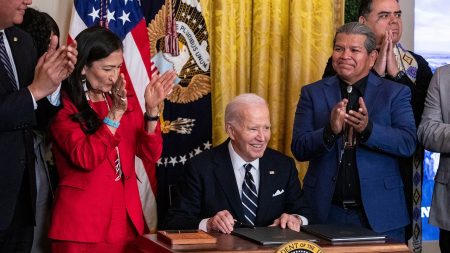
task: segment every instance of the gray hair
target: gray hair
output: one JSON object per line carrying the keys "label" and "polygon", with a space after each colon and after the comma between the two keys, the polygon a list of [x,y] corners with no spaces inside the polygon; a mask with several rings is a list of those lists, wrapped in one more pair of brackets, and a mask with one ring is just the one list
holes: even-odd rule
{"label": "gray hair", "polygon": [[341,33],[349,34],[362,35],[366,37],[364,44],[364,46],[366,49],[368,53],[370,53],[374,50],[376,49],[376,39],[374,34],[369,27],[365,25],[358,22],[351,22],[345,24],[337,29],[336,33],[333,40],[333,45],[335,45],[337,35]]}
{"label": "gray hair", "polygon": [[260,105],[268,107],[267,102],[261,97],[253,93],[245,93],[235,97],[232,101],[227,104],[225,111],[225,124],[232,123],[237,123],[241,121],[241,112],[246,108],[255,106]]}
{"label": "gray hair", "polygon": [[[368,16],[372,10],[373,0],[361,0],[359,8],[359,16],[363,16],[367,19]],[[395,0],[398,2],[399,2],[399,0]]]}

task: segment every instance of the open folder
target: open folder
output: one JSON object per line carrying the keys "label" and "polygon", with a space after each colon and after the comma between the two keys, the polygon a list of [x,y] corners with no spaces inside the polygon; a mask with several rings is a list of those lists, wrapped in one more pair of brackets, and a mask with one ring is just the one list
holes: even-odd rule
{"label": "open folder", "polygon": [[295,240],[305,240],[313,242],[318,242],[319,240],[317,237],[303,232],[296,232],[292,230],[288,229],[282,229],[278,227],[256,227],[254,228],[235,228],[232,232],[232,234],[252,241],[262,245],[274,245],[283,244],[290,241]]}
{"label": "open folder", "polygon": [[315,224],[309,225],[301,226],[301,230],[333,242],[351,242],[374,241],[382,241],[386,240],[386,236],[377,233],[373,231],[366,228],[355,226],[339,224]]}

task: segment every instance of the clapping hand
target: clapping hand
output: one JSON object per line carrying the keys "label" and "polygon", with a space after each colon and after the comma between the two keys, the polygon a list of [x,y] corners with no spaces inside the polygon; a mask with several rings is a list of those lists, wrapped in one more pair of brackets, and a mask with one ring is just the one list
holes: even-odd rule
{"label": "clapping hand", "polygon": [[155,111],[157,107],[167,96],[172,90],[176,76],[176,71],[168,71],[161,75],[154,74],[151,79],[150,83],[147,86],[145,90],[145,95],[144,93],[146,111],[149,112]]}
{"label": "clapping hand", "polygon": [[339,102],[339,103],[335,105],[331,112],[330,119],[330,123],[332,132],[337,135],[338,134],[342,132],[344,124],[344,120],[346,112],[346,107],[348,103],[348,99],[344,99]]}
{"label": "clapping hand", "polygon": [[356,111],[350,110],[348,114],[345,115],[345,122],[354,128],[356,132],[360,133],[364,131],[365,130],[367,126],[369,121],[368,112],[363,98],[361,97],[360,96],[358,103],[359,101],[359,107],[358,111]]}
{"label": "clapping hand", "polygon": [[111,94],[112,99],[112,103],[111,112],[118,115],[114,115],[114,117],[121,116],[118,118],[121,118],[127,107],[127,103],[128,103],[127,99],[126,80],[124,79],[124,75],[125,74],[121,73],[112,87]]}

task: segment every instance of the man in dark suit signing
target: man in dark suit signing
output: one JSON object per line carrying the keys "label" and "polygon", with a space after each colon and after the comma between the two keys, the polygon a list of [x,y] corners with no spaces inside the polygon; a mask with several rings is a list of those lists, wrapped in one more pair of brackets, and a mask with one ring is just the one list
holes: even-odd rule
{"label": "man in dark suit signing", "polygon": [[409,221],[398,157],[409,157],[414,152],[416,145],[416,129],[411,104],[411,92],[408,87],[379,77],[371,72],[377,57],[375,35],[366,25],[355,22],[346,24],[338,29],[335,36],[332,63],[337,75],[307,85],[302,88],[294,123],[292,149],[294,156],[301,161],[309,161],[309,167],[304,180],[302,202],[306,206],[305,213],[312,223],[351,224],[372,229],[400,241],[404,241],[405,227]]}
{"label": "man in dark suit signing", "polygon": [[218,231],[230,234],[234,226],[242,223],[254,226],[267,226],[272,225],[299,231],[301,224],[308,221],[299,215],[301,190],[297,171],[293,159],[267,147],[271,134],[269,110],[265,100],[254,94],[243,94],[238,96],[227,105],[225,112],[225,129],[230,138],[220,145],[193,158],[190,163],[180,186],[180,201],[174,208],[170,209],[163,227],[167,229],[201,229],[205,231]]}
{"label": "man in dark suit signing", "polygon": [[35,48],[31,36],[13,25],[22,23],[25,8],[31,4],[31,0],[0,0],[0,141],[0,252],[4,253],[15,252],[30,252],[33,238],[33,229],[35,222],[36,183],[34,167],[35,161],[32,130],[38,126],[44,126],[48,120],[48,110],[55,106],[49,103],[56,96],[46,97],[50,95],[57,95],[57,89],[61,81],[67,77],[73,69],[76,61],[76,44],[56,49],[57,43],[57,36],[52,38],[48,52],[37,61]]}

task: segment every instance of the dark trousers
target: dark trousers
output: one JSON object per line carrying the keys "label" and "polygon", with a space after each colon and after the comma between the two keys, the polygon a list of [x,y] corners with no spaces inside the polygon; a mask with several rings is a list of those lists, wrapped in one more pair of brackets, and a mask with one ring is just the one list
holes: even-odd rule
{"label": "dark trousers", "polygon": [[[350,209],[345,209],[338,206],[332,205],[330,211],[329,215],[325,223],[332,224],[345,224],[359,226],[367,228],[372,229],[369,224],[366,217],[365,213],[362,208]],[[405,227],[394,229],[395,230],[386,231],[381,233],[401,243],[405,243]]]}
{"label": "dark trousers", "polygon": [[[22,184],[14,212],[14,216],[9,227],[5,230],[0,230],[0,253],[29,253],[32,247],[34,230],[34,215],[31,206],[30,190],[29,185],[27,179],[24,179]],[[28,178],[25,175],[24,178]]]}
{"label": "dark trousers", "polygon": [[439,245],[441,252],[442,253],[450,253],[450,231],[444,230],[445,229],[440,229],[439,240]]}

